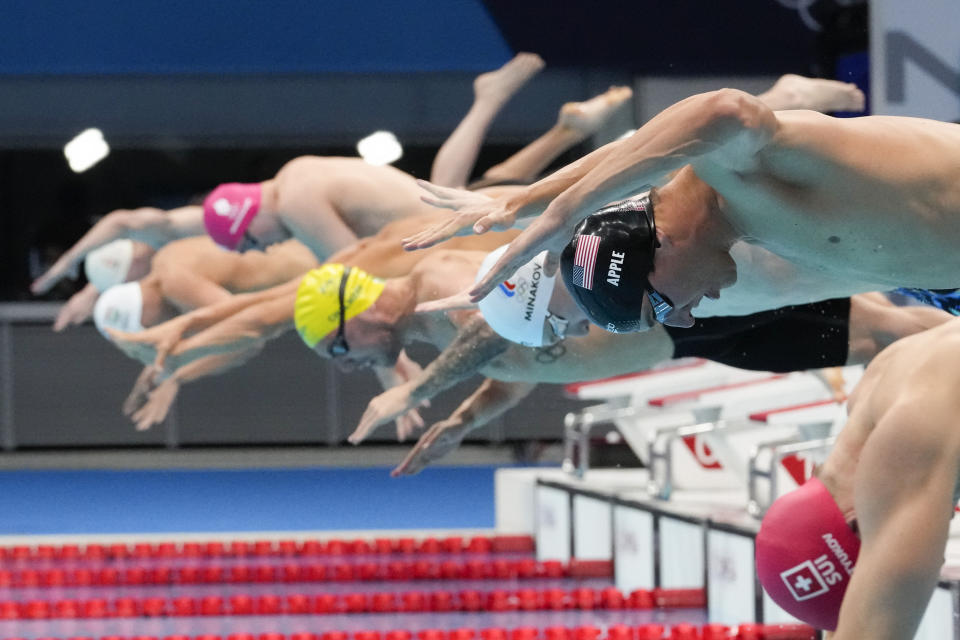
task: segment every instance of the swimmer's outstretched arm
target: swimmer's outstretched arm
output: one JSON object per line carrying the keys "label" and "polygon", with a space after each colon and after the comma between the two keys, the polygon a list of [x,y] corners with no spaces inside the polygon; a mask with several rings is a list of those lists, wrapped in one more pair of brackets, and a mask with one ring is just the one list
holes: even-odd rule
{"label": "swimmer's outstretched arm", "polygon": [[182,385],[200,378],[217,374],[241,365],[259,353],[264,344],[260,343],[239,351],[209,356],[198,359],[179,368],[149,392],[147,401],[130,416],[138,431],[146,430],[164,420]]}
{"label": "swimmer's outstretched arm", "polygon": [[458,407],[450,417],[433,425],[421,437],[405,458],[391,473],[392,477],[416,474],[429,464],[443,457],[459,445],[467,433],[484,425],[513,407],[530,394],[536,386],[536,383],[508,382],[485,379],[481,386]]}
{"label": "swimmer's outstretched arm", "polygon": [[371,400],[356,429],[348,438],[349,443],[358,444],[379,426],[394,419],[433,397],[442,391],[469,377],[491,360],[506,351],[510,343],[495,333],[477,312],[460,330],[454,339],[433,362],[424,369],[422,374],[415,379],[390,389]]}
{"label": "swimmer's outstretched arm", "polygon": [[[268,341],[293,326],[293,297],[282,296],[273,298],[250,307],[223,321],[175,344],[158,345],[158,349],[169,347],[167,352],[159,353],[161,364],[151,367],[156,371],[171,371],[170,375],[152,391],[146,404],[135,411],[132,416],[139,429],[145,429],[164,418],[180,386],[188,382],[216,374],[244,363],[258,353]],[[141,376],[137,381],[126,404],[125,413],[132,413],[142,400],[146,380]]]}
{"label": "swimmer's outstretched arm", "polygon": [[30,290],[37,295],[43,294],[65,277],[74,277],[79,265],[88,253],[115,240],[125,238],[139,241],[158,248],[176,239],[204,234],[202,206],[187,206],[166,212],[155,208],[143,208],[132,210],[119,210],[109,213],[97,222],[75,245],[68,250],[42,275],[33,282]]}
{"label": "swimmer's outstretched arm", "polygon": [[285,297],[290,300],[291,315],[297,287],[300,281],[299,277],[282,284],[259,292],[233,295],[230,299],[214,305],[203,307],[177,317],[169,321],[134,334],[108,330],[112,340],[129,356],[139,360],[156,361],[157,366],[163,367],[166,357],[188,333],[204,330],[252,306],[281,297]]}
{"label": "swimmer's outstretched arm", "polygon": [[[373,366],[374,372],[384,390],[388,390],[415,379],[421,375],[423,371],[419,364],[409,358],[405,351],[401,350],[394,367],[387,367]],[[418,410],[414,408],[400,415],[396,419],[398,441],[403,441],[415,431],[423,427],[425,423],[420,415]],[[420,406],[429,406],[429,400],[425,400]]]}
{"label": "swimmer's outstretched arm", "polygon": [[925,403],[913,401],[889,410],[876,426],[868,439],[858,460],[853,489],[855,510],[862,544],[853,574],[842,604],[834,640],[857,640],[863,638],[890,640],[913,637],[938,581],[954,507],[953,494],[957,476],[956,447],[944,445],[944,426],[955,422],[956,401]]}
{"label": "swimmer's outstretched arm", "polygon": [[[555,271],[558,253],[568,241],[576,224],[604,204],[630,195],[648,184],[655,184],[672,171],[710,155],[711,162],[744,171],[754,165],[756,153],[771,140],[779,124],[774,113],[759,100],[741,91],[724,89],[688,98],[670,107],[656,116],[630,137],[603,147],[582,160],[537,183],[514,200],[510,208],[514,214],[531,205],[540,205],[549,200],[548,208],[516,238],[496,264],[470,291],[475,300],[482,299],[500,282],[544,249],[551,250],[550,273]],[[482,231],[496,220],[479,219],[474,227]]]}
{"label": "swimmer's outstretched arm", "polygon": [[170,357],[181,363],[186,359],[192,360],[200,357],[245,350],[255,347],[259,349],[266,342],[276,338],[293,328],[295,295],[295,291],[288,294],[276,296],[251,306],[208,328],[180,341],[170,352]]}
{"label": "swimmer's outstretched arm", "polygon": [[160,268],[154,268],[153,273],[159,277],[159,285],[161,293],[166,300],[182,312],[189,312],[197,309],[219,304],[231,300],[233,296],[230,291],[213,280],[204,276],[197,272],[178,265],[165,264]]}

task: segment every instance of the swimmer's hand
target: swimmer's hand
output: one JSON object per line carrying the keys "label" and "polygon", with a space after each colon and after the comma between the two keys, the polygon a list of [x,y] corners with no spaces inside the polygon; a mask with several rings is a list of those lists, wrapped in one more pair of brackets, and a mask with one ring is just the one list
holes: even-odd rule
{"label": "swimmer's hand", "polygon": [[818,379],[827,389],[831,394],[835,402],[842,403],[847,400],[846,383],[844,376],[844,372],[842,367],[831,367],[812,371]]}
{"label": "swimmer's hand", "polygon": [[145,431],[155,424],[159,424],[165,419],[174,400],[179,392],[180,384],[175,378],[171,377],[163,381],[151,392],[145,405],[131,416],[137,431]]}
{"label": "swimmer's hand", "polygon": [[432,425],[421,437],[405,458],[391,473],[391,477],[398,477],[402,475],[413,475],[420,472],[423,468],[441,458],[458,447],[470,429],[463,422],[461,418],[452,417]]}
{"label": "swimmer's hand", "polygon": [[130,357],[138,360],[146,364],[153,364],[159,368],[163,368],[169,355],[179,343],[189,326],[189,320],[185,314],[169,321],[137,333],[128,333],[107,329],[108,334],[113,342]]}
{"label": "swimmer's hand", "polygon": [[53,326],[54,332],[60,332],[71,326],[80,325],[92,316],[93,310],[100,292],[92,285],[88,285],[72,296],[63,306],[58,313]]}
{"label": "swimmer's hand", "polygon": [[128,417],[131,417],[145,405],[149,399],[149,395],[156,387],[161,370],[152,365],[148,365],[142,371],[137,378],[133,387],[122,407],[123,414]]}
{"label": "swimmer's hand", "polygon": [[41,295],[47,292],[57,284],[61,280],[65,278],[74,279],[78,278],[78,272],[79,262],[69,257],[66,254],[58,259],[49,269],[32,283],[30,288],[33,295]]}
{"label": "swimmer's hand", "polygon": [[398,441],[403,441],[416,430],[424,427],[424,422],[415,408],[420,403],[412,397],[412,393],[416,386],[416,381],[409,381],[385,391],[371,400],[355,430],[348,438],[349,443],[356,444],[361,442],[374,430],[381,425],[396,419]]}
{"label": "swimmer's hand", "polygon": [[430,313],[434,312],[459,310],[475,308],[477,304],[470,302],[469,291],[464,291],[445,298],[423,302],[419,304],[415,307],[415,313]]}
{"label": "swimmer's hand", "polygon": [[457,235],[481,234],[493,229],[504,230],[514,226],[516,219],[516,212],[509,209],[503,197],[495,199],[482,194],[461,189],[439,186],[423,180],[417,180],[418,184],[431,195],[421,196],[422,201],[437,208],[450,209],[457,214],[401,241],[405,250],[413,250],[427,248]]}
{"label": "swimmer's hand", "polygon": [[478,302],[488,295],[499,283],[510,278],[518,269],[546,249],[548,253],[544,262],[544,275],[551,276],[555,274],[559,266],[559,254],[570,240],[577,220],[570,224],[561,218],[544,214],[534,220],[520,235],[515,238],[491,269],[479,280],[469,292],[471,302]]}

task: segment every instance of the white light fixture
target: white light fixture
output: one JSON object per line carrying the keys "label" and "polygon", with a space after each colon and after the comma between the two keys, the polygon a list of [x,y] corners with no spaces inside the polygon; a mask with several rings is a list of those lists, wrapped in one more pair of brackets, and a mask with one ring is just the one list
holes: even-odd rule
{"label": "white light fixture", "polygon": [[101,131],[95,128],[91,128],[82,132],[64,146],[64,154],[70,167],[74,172],[78,173],[88,170],[108,155],[110,150],[109,146],[106,142]]}
{"label": "white light fixture", "polygon": [[402,146],[394,134],[387,131],[377,131],[357,142],[357,149],[360,155],[367,163],[377,166],[387,165],[401,158],[403,154]]}

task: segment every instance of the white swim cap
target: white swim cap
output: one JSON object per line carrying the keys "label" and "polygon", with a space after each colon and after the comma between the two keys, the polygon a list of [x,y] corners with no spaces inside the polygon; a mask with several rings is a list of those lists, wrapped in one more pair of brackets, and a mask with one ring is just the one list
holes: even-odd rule
{"label": "white swim cap", "polygon": [[[544,275],[543,268],[546,252],[542,252],[532,260],[520,268],[513,276],[499,284],[493,291],[479,302],[478,306],[486,322],[502,337],[528,347],[544,346],[544,331],[548,313],[548,306],[554,290],[555,276],[548,277]],[[506,250],[507,244],[486,255],[477,274],[477,280],[487,273]]]}
{"label": "white swim cap", "polygon": [[93,316],[95,325],[104,337],[109,338],[105,330],[110,329],[127,332],[138,332],[144,329],[141,323],[142,305],[142,292],[139,282],[130,282],[111,287],[100,296],[94,308]]}
{"label": "white swim cap", "polygon": [[111,287],[125,282],[133,259],[134,249],[134,241],[127,239],[120,239],[105,245],[91,252],[86,256],[84,267],[87,279],[98,291],[103,292]]}

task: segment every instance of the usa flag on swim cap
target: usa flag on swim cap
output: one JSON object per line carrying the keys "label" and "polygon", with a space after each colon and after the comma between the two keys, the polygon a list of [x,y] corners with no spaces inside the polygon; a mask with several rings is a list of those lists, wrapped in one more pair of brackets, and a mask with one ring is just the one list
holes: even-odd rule
{"label": "usa flag on swim cap", "polygon": [[600,237],[596,235],[582,235],[578,237],[572,272],[572,277],[574,285],[590,290],[592,290],[594,268],[598,252]]}

